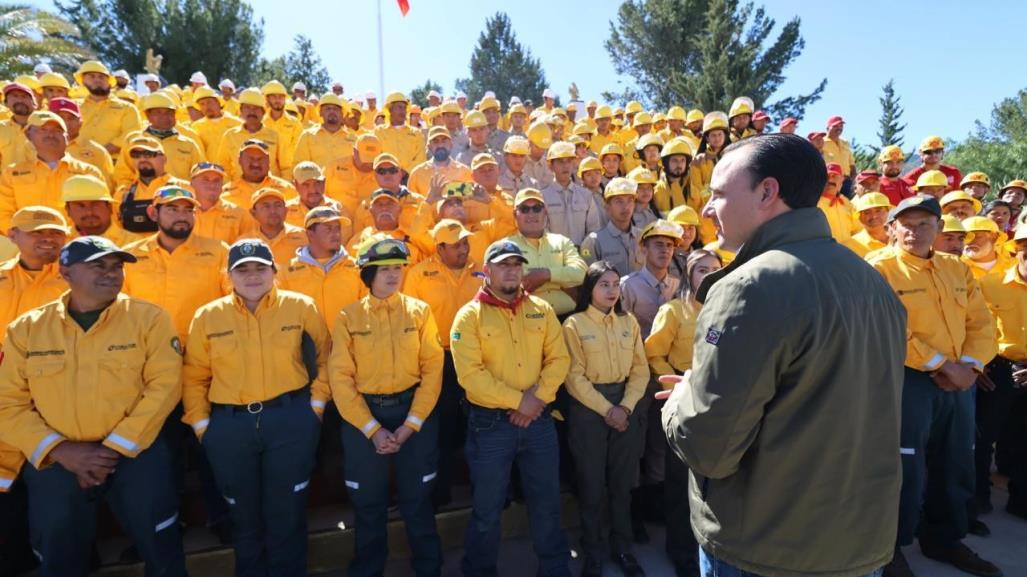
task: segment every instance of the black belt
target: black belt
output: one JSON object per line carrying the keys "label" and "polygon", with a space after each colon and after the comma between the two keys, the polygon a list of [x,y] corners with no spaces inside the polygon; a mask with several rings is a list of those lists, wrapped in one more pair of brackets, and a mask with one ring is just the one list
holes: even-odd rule
{"label": "black belt", "polygon": [[419,383],[418,383],[399,393],[377,395],[371,394],[363,394],[366,403],[381,407],[389,407],[404,404],[412,400]]}
{"label": "black belt", "polygon": [[276,408],[293,404],[295,400],[301,397],[309,397],[309,390],[306,386],[302,388],[287,392],[268,400],[252,402],[243,405],[211,403],[212,407],[233,412],[247,412],[251,414],[256,414],[260,413],[267,408]]}
{"label": "black belt", "polygon": [[627,379],[623,380],[624,381],[609,383],[593,383],[593,387],[600,393],[615,393],[622,392],[626,386]]}

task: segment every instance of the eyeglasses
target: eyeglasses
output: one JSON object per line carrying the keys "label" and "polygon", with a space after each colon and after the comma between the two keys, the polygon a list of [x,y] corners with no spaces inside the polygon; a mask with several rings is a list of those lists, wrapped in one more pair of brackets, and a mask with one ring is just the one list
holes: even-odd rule
{"label": "eyeglasses", "polygon": [[396,175],[400,170],[396,167],[389,167],[387,168],[380,168],[375,171],[377,175]]}
{"label": "eyeglasses", "polygon": [[150,158],[154,158],[163,154],[157,151],[143,150],[138,149],[136,150],[132,150],[129,154],[131,159]]}
{"label": "eyeglasses", "polygon": [[922,151],[926,155],[930,155],[939,154],[943,153],[943,149],[939,148],[940,149],[933,149]]}
{"label": "eyeglasses", "polygon": [[536,204],[528,205],[522,204],[517,207],[517,211],[521,213],[521,214],[540,213],[544,210],[545,206],[542,204]]}

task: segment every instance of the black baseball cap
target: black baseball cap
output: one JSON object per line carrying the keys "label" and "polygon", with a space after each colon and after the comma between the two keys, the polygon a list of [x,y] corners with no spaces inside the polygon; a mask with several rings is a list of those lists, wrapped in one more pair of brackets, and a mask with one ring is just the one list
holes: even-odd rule
{"label": "black baseball cap", "polygon": [[902,213],[912,210],[920,210],[928,212],[941,219],[942,213],[940,203],[935,197],[919,194],[903,200],[894,208],[888,214],[887,222],[891,223]]}
{"label": "black baseball cap", "polygon": [[519,246],[514,242],[507,240],[500,240],[491,244],[486,250],[484,259],[486,263],[492,264],[501,262],[512,257],[517,258],[525,265],[528,261]]}
{"label": "black baseball cap", "polygon": [[70,266],[76,264],[94,261],[109,255],[116,255],[124,262],[133,263],[137,261],[136,257],[120,248],[107,238],[99,236],[83,236],[68,242],[61,250],[59,261],[62,266]]}
{"label": "black baseball cap", "polygon": [[230,271],[239,265],[248,262],[256,262],[270,266],[275,267],[273,253],[266,243],[257,239],[242,239],[231,245],[228,257],[228,270]]}

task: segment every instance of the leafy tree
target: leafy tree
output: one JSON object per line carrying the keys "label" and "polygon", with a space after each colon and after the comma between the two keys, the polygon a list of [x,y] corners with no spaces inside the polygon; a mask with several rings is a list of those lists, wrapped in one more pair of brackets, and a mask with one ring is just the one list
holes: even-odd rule
{"label": "leafy tree", "polygon": [[145,52],[152,48],[155,54],[163,56],[162,75],[172,82],[186,83],[193,71],[202,70],[213,84],[220,78],[231,77],[241,86],[253,82],[260,61],[259,54],[263,38],[263,21],[254,19],[253,10],[245,0],[65,0],[56,0],[60,13],[82,30],[84,39],[99,58],[112,68],[123,68],[132,72],[141,72],[145,64]]}
{"label": "leafy tree", "polygon": [[411,90],[409,94],[409,97],[413,103],[423,107],[428,106],[428,93],[433,90],[442,93],[442,88],[440,84],[429,79],[424,82],[426,83]]}
{"label": "leafy tree", "polygon": [[986,125],[978,121],[973,132],[962,142],[947,147],[945,161],[958,167],[964,174],[971,171],[982,171],[989,175],[995,188],[1011,179],[1027,177],[1027,89],[1022,89],[1014,96],[1003,100],[993,107],[990,124]]}
{"label": "leafy tree", "polygon": [[319,56],[314,49],[311,39],[303,35],[296,35],[294,39],[294,48],[285,58],[285,75],[279,79],[283,80],[288,79],[289,83],[303,82],[310,93],[323,93],[327,91],[331,81],[328,71],[323,65]]}
{"label": "leafy tree", "polygon": [[280,56],[270,60],[263,58],[260,59],[253,77],[252,85],[259,87],[271,80],[277,80],[281,81],[288,78],[286,56]]}
{"label": "leafy tree", "polygon": [[0,6],[0,78],[12,78],[23,73],[30,73],[37,62],[46,60],[56,69],[71,70],[78,60],[87,58],[92,54],[82,44],[79,30],[71,23],[51,13],[24,5],[9,4]]}
{"label": "leafy tree", "polygon": [[881,104],[882,111],[879,123],[880,128],[877,134],[880,141],[880,146],[896,145],[900,147],[904,144],[903,134],[906,124],[899,124],[904,111],[900,103],[901,98],[895,93],[894,80],[890,79],[882,88],[883,93],[879,100]]}
{"label": "leafy tree", "polygon": [[517,40],[512,28],[509,17],[503,12],[497,12],[494,16],[486,21],[486,25],[471,56],[470,67],[470,78],[458,80],[455,86],[466,93],[470,102],[480,100],[486,91],[491,90],[501,102],[506,102],[513,96],[540,101],[542,91],[548,86],[539,59],[532,57],[530,50],[522,46]]}
{"label": "leafy tree", "polygon": [[[784,69],[803,53],[804,41],[800,34],[800,20],[796,17],[783,26],[775,39],[770,39],[777,22],[767,16],[763,8],[738,0],[625,0],[618,9],[617,23],[610,22],[610,35],[605,45],[617,72],[634,80],[634,85],[623,87],[616,93],[604,92],[606,100],[634,99],[663,108],[676,104],[708,110],[727,110],[736,96],[749,96],[774,118],[793,117],[801,119],[806,107],[819,99],[827,83],[826,78],[809,94],[784,96],[776,94],[785,79]],[[767,104],[773,96],[777,101]]]}

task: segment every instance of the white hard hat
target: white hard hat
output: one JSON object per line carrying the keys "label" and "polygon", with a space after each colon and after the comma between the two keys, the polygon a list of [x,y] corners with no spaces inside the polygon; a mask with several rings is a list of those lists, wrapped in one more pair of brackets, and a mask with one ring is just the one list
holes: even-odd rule
{"label": "white hard hat", "polygon": [[45,74],[52,73],[52,69],[48,64],[44,63],[38,63],[34,68],[34,73],[39,74]]}
{"label": "white hard hat", "polygon": [[550,88],[547,88],[543,91],[542,96],[544,98],[550,98],[555,99],[556,95],[554,91]]}
{"label": "white hard hat", "polygon": [[196,83],[207,84],[207,79],[203,72],[197,71],[191,75],[190,79],[190,83]]}
{"label": "white hard hat", "polygon": [[368,91],[365,95],[365,99],[369,100],[376,99],[375,93],[372,91]]}
{"label": "white hard hat", "polygon": [[219,84],[220,89],[221,88],[225,88],[226,87],[231,89],[234,91],[236,88],[234,84],[231,80],[226,78],[227,79],[222,79]]}
{"label": "white hard hat", "polygon": [[308,90],[307,89],[306,85],[302,82],[296,82],[292,85],[292,89],[293,91],[300,90],[305,92]]}
{"label": "white hard hat", "polygon": [[458,99],[462,98],[466,99],[467,95],[462,91],[457,91],[454,98]]}
{"label": "white hard hat", "polygon": [[119,70],[114,71],[112,75],[113,77],[118,78],[130,79],[130,75],[127,71],[123,69],[119,69]]}
{"label": "white hard hat", "polygon": [[431,90],[427,95],[430,98],[434,97],[436,98],[440,98],[441,100],[441,96],[439,92],[435,90]]}

